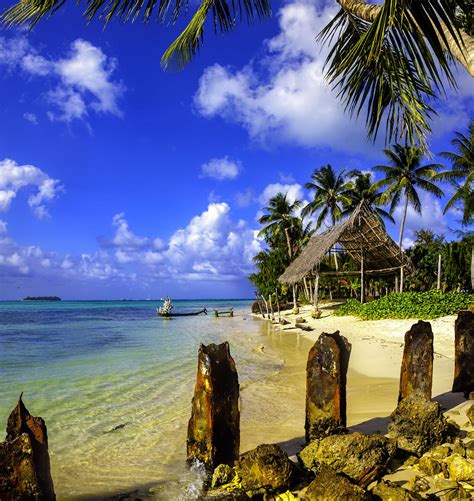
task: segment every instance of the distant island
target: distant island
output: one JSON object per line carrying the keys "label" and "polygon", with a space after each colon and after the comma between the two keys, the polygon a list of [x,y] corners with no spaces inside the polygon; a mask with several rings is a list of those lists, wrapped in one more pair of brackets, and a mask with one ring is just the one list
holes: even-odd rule
{"label": "distant island", "polygon": [[40,296],[36,297],[28,296],[24,298],[23,301],[61,301],[61,298],[57,296]]}

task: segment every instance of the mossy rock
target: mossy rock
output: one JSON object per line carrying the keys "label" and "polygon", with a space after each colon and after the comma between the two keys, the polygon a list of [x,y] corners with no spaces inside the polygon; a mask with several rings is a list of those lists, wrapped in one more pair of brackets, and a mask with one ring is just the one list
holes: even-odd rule
{"label": "mossy rock", "polygon": [[226,464],[220,464],[215,469],[212,477],[211,486],[213,488],[226,484],[233,482],[237,475],[234,469],[230,466]]}
{"label": "mossy rock", "polygon": [[377,501],[417,501],[423,499],[420,495],[414,492],[409,491],[403,488],[392,482],[383,480],[376,485],[372,490],[373,499]]}
{"label": "mossy rock", "polygon": [[454,454],[445,459],[445,461],[448,466],[449,477],[453,480],[458,481],[473,481],[474,477],[474,462],[471,460],[465,458],[458,454]]}
{"label": "mossy rock", "polygon": [[418,463],[418,469],[424,473],[431,476],[441,473],[442,469],[442,464],[428,455],[423,455],[420,459]]}

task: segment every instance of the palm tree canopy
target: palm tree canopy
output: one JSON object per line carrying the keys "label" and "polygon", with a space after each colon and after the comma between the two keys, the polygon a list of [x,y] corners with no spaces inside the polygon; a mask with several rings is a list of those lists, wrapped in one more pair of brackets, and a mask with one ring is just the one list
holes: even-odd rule
{"label": "palm tree canopy", "polygon": [[343,205],[351,203],[346,191],[350,188],[350,183],[346,182],[345,175],[346,169],[342,169],[337,175],[332,166],[328,165],[315,170],[311,176],[312,182],[305,183],[305,188],[314,191],[314,196],[312,201],[303,208],[302,213],[303,217],[313,214],[318,210],[321,209],[317,220],[316,229],[320,228],[325,218],[329,215],[334,226],[336,221],[340,220],[343,214]]}
{"label": "palm tree canopy", "polygon": [[424,151],[422,147],[418,146],[403,146],[399,144],[394,144],[393,150],[387,149],[383,151],[390,161],[390,165],[379,165],[374,167],[374,170],[383,173],[385,177],[373,184],[373,189],[378,190],[382,188],[386,188],[383,198],[384,202],[388,202],[391,197],[391,203],[389,213],[392,214],[395,208],[399,203],[402,195],[406,197],[417,213],[421,213],[421,203],[417,191],[417,187],[434,195],[439,198],[443,196],[443,191],[431,181],[438,170],[442,168],[442,165],[438,164],[421,165],[421,161],[424,155]]}
{"label": "palm tree canopy", "polygon": [[440,154],[451,162],[451,170],[439,173],[434,177],[437,179],[450,181],[454,186],[456,190],[444,209],[444,214],[450,208],[459,202],[463,204],[463,213],[462,224],[467,225],[471,223],[474,215],[474,120],[471,120],[468,127],[468,133],[464,134],[457,132],[451,143],[456,151],[452,152],[443,152]]}
{"label": "palm tree canopy", "polygon": [[346,204],[342,214],[343,216],[351,214],[359,205],[364,200],[369,208],[373,210],[383,224],[385,218],[393,223],[394,221],[393,216],[379,206],[383,205],[384,194],[374,189],[371,178],[372,177],[371,173],[363,173],[357,169],[352,171],[348,172],[348,177],[352,179],[347,190],[346,195],[349,199],[349,204]]}

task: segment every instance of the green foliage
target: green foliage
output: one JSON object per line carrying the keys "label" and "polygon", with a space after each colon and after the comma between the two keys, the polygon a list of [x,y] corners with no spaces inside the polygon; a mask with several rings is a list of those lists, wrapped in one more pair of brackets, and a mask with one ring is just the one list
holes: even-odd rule
{"label": "green foliage", "polygon": [[450,293],[442,293],[441,291],[431,290],[432,291],[418,293],[414,292],[392,293],[378,300],[363,304],[356,300],[350,299],[335,311],[336,316],[351,315],[356,316],[364,320],[375,320],[388,318],[397,319],[406,319],[411,318],[426,319],[430,319],[442,316],[455,314],[460,310],[468,308],[469,305],[474,302],[474,294]]}

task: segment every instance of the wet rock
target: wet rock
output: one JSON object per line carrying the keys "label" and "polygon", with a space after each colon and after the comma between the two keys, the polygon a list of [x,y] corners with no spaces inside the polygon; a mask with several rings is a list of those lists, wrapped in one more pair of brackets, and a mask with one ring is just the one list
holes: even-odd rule
{"label": "wet rock", "polygon": [[467,311],[460,311],[455,322],[455,366],[453,386],[452,392],[464,392],[466,398],[474,389],[474,365],[471,360],[474,360],[474,312],[465,310]]}
{"label": "wet rock", "polygon": [[435,496],[441,496],[434,499],[441,499],[444,501],[456,501],[462,499],[472,499],[470,494],[464,489],[455,481],[450,479],[436,478],[435,477],[433,489]]}
{"label": "wet rock", "polygon": [[294,469],[294,465],[283,450],[277,444],[263,444],[252,450],[241,455],[236,465],[235,469],[241,481],[242,488],[247,492],[264,491],[268,493],[287,490],[290,486]]}
{"label": "wet rock", "polygon": [[402,361],[399,394],[399,402],[403,399],[415,393],[425,397],[429,401],[431,398],[433,363],[433,335],[430,323],[421,320],[414,324],[411,328],[405,335],[404,351]]}
{"label": "wet rock", "polygon": [[472,404],[468,410],[467,410],[466,414],[470,422],[471,426],[474,426],[474,403],[473,406]]}
{"label": "wet rock", "polygon": [[436,402],[427,401],[424,397],[413,395],[402,400],[391,415],[391,422],[388,427],[390,437],[396,440],[398,448],[414,454],[420,456],[433,447],[441,444],[445,442],[448,436],[449,426],[441,411],[441,406]]}
{"label": "wet rock", "polygon": [[446,464],[447,462],[449,476],[452,480],[459,481],[474,481],[474,462],[471,460],[465,458],[458,454],[454,454],[445,459]]}
{"label": "wet rock", "polygon": [[403,488],[392,482],[384,480],[380,482],[372,489],[373,499],[377,501],[417,501],[423,499],[421,496],[414,492],[411,492]]}
{"label": "wet rock", "polygon": [[344,432],[346,424],[346,378],[351,347],[347,339],[337,331],[332,334],[322,333],[309,352],[307,366],[305,434],[307,442],[324,436]]}
{"label": "wet rock", "polygon": [[[21,395],[18,403],[8,418],[6,430],[7,434],[6,441],[0,445],[0,464],[4,467],[0,468],[0,499],[16,499],[33,492],[38,492],[41,499],[46,501],[55,500],[54,488],[50,470],[50,460],[49,456],[47,430],[44,420],[40,417],[31,416],[24,404]],[[8,495],[2,495],[2,489],[7,489]]]}
{"label": "wet rock", "polygon": [[419,459],[418,466],[419,470],[428,475],[432,476],[441,473],[442,469],[441,463],[429,456],[425,455]]}
{"label": "wet rock", "polygon": [[226,464],[220,464],[214,471],[212,478],[211,487],[215,488],[216,487],[232,482],[236,476],[236,472],[232,467]]}
{"label": "wet rock", "polygon": [[220,344],[200,345],[198,356],[198,368],[196,382],[192,404],[192,414],[188,424],[187,451],[187,459],[190,464],[194,459],[202,462],[208,471],[212,471],[218,464],[227,464],[232,465],[238,457],[240,444],[240,427],[239,388],[238,377],[234,361],[230,355],[229,344],[227,342]]}
{"label": "wet rock", "polygon": [[345,500],[362,501],[369,500],[370,496],[362,488],[355,485],[346,478],[337,474],[332,468],[326,466],[322,466],[317,474],[315,479],[309,485],[303,497],[304,501],[338,501]]}
{"label": "wet rock", "polygon": [[384,473],[389,461],[393,456],[396,450],[394,444],[385,437],[378,435],[367,436],[356,432],[348,435],[333,435],[313,442],[301,451],[300,458],[306,468],[313,470],[316,474],[321,463],[334,469],[336,473],[345,475],[364,488]]}

